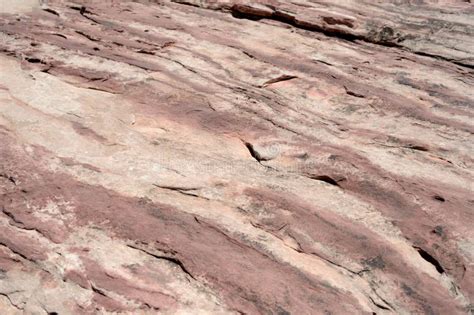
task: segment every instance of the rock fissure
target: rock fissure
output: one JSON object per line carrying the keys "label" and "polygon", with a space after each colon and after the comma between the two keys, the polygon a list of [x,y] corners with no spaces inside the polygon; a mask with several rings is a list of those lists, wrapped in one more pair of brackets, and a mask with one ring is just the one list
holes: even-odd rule
{"label": "rock fissure", "polygon": [[194,280],[198,281],[197,280],[193,274],[187,269],[181,260],[175,257],[155,254],[147,250],[134,245],[127,244],[128,247],[135,249],[148,255],[154,258],[162,260],[165,260],[175,265],[180,269],[186,274]]}

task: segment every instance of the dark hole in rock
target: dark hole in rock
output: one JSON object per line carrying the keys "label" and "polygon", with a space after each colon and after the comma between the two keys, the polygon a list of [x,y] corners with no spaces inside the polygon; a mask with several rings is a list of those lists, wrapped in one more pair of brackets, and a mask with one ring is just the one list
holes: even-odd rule
{"label": "dark hole in rock", "polygon": [[41,63],[41,60],[37,58],[26,58],[26,62],[27,61],[30,63]]}
{"label": "dark hole in rock", "polygon": [[443,273],[445,272],[444,269],[438,261],[432,256],[427,252],[421,248],[414,246],[414,247],[418,252],[422,258],[434,266],[439,273]]}

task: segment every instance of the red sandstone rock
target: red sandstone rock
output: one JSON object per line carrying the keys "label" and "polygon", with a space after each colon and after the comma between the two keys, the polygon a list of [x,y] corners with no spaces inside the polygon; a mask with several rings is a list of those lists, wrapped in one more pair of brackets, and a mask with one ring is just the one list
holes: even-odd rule
{"label": "red sandstone rock", "polygon": [[474,7],[467,1],[237,1],[231,0],[119,1],[6,1],[0,9],[0,314],[86,314],[101,313],[156,314],[464,314],[472,312],[474,241],[473,193]]}

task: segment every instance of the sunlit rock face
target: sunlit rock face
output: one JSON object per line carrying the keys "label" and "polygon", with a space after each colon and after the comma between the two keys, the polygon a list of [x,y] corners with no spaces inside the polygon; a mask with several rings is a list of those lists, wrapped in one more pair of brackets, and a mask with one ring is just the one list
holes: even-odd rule
{"label": "sunlit rock face", "polygon": [[469,1],[276,1],[190,0],[170,1],[0,1],[0,314],[391,314],[466,314],[471,312],[474,289],[474,189],[473,185],[474,7]]}

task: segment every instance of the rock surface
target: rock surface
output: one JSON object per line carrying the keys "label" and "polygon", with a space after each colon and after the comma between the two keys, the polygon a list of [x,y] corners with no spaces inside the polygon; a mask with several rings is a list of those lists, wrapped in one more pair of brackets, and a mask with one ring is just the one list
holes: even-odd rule
{"label": "rock surface", "polygon": [[0,0],[0,314],[81,314],[104,313],[156,314],[470,314],[474,295],[474,146],[474,6],[468,1],[374,1],[284,0],[238,1],[229,0],[131,1],[47,1],[40,3]]}

